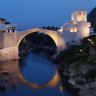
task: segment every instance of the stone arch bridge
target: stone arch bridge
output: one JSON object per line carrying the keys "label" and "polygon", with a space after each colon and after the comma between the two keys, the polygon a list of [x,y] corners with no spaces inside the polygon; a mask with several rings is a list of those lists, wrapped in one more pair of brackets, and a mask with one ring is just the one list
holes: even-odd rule
{"label": "stone arch bridge", "polygon": [[24,37],[34,32],[40,32],[44,33],[48,35],[52,38],[55,43],[57,47],[57,52],[61,51],[62,50],[66,47],[65,44],[64,40],[57,31],[48,30],[39,28],[35,28],[27,30],[23,31],[13,32],[7,33],[9,32],[0,32],[0,61],[5,61],[9,60],[18,59],[18,48],[20,43]]}

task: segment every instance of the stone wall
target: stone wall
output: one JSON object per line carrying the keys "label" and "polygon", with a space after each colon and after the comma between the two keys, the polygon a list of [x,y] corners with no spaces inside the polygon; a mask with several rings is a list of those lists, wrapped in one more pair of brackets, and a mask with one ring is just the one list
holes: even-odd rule
{"label": "stone wall", "polygon": [[17,36],[15,32],[13,33],[4,33],[3,37],[4,35],[3,40],[3,46],[4,48],[9,47],[17,46],[16,45],[16,36]]}
{"label": "stone wall", "polygon": [[10,47],[6,48],[0,49],[0,62],[11,60],[15,60],[19,58],[18,55],[18,47]]}
{"label": "stone wall", "polygon": [[89,30],[90,30],[89,27],[91,26],[90,23],[91,22],[81,21],[83,22],[78,22],[78,25],[77,23],[78,30],[77,39],[80,39],[81,37],[81,39],[90,35]]}
{"label": "stone wall", "polygon": [[4,48],[3,47],[4,37],[4,32],[0,32],[0,49]]}

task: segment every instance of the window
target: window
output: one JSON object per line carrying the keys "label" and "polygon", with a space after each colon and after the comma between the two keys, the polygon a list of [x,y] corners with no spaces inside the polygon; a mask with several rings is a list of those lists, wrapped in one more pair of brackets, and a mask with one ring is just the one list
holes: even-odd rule
{"label": "window", "polygon": [[84,20],[84,18],[81,19]]}
{"label": "window", "polygon": [[79,15],[81,15],[81,12],[79,12]]}

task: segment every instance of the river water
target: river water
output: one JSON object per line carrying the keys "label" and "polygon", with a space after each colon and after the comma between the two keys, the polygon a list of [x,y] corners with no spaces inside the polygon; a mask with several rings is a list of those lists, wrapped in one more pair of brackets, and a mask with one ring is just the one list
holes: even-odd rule
{"label": "river water", "polygon": [[0,96],[69,96],[68,92],[66,90],[64,91],[62,90],[62,86],[60,80],[59,74],[54,65],[54,64],[43,56],[43,57],[39,55],[32,53],[30,53],[19,62],[20,61],[10,61],[2,63],[0,63]]}

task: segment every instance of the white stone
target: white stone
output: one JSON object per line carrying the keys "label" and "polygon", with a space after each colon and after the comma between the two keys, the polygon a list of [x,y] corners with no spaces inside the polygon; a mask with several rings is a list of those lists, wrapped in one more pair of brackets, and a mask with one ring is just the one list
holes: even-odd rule
{"label": "white stone", "polygon": [[84,39],[82,38],[86,37],[90,35],[90,29],[91,23],[89,22],[87,22],[87,12],[85,11],[76,11],[72,13],[71,21],[66,23],[63,23],[65,24],[61,27],[62,28],[58,30],[64,39],[66,43],[73,41],[78,41],[80,39]]}

